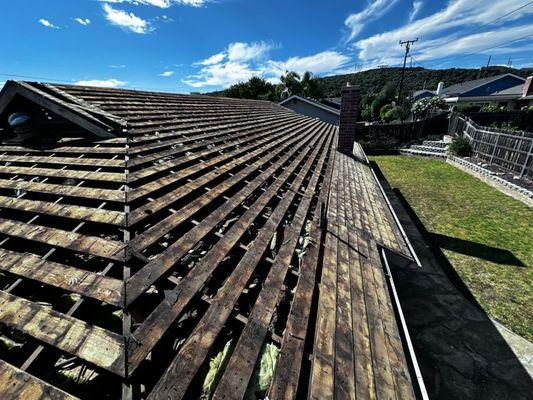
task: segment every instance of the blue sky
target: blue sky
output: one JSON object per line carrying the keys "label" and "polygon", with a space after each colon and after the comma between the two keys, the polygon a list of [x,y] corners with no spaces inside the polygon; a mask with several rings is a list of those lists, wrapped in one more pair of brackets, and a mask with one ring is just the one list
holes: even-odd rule
{"label": "blue sky", "polygon": [[493,65],[506,65],[510,57],[514,67],[533,67],[533,0],[356,0],[102,0],[17,0],[2,2],[0,16],[0,35],[3,39],[0,63],[0,83],[8,79],[44,80],[58,82],[183,92],[216,90],[257,75],[274,82],[285,70],[310,71],[321,76],[371,68],[380,65],[399,65],[404,54],[398,40],[420,38],[412,48],[412,64],[429,68],[476,67],[486,64],[489,54]]}

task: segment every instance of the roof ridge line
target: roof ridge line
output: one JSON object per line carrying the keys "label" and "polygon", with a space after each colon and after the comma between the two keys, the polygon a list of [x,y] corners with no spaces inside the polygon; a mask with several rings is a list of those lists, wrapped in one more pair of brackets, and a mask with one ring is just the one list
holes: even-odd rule
{"label": "roof ridge line", "polygon": [[110,121],[122,127],[122,128],[126,128],[128,125],[127,121],[110,113],[105,111],[98,107],[76,96],[66,92],[50,83],[40,82],[39,84],[59,95],[72,102],[73,107],[82,109],[84,111],[101,116]]}

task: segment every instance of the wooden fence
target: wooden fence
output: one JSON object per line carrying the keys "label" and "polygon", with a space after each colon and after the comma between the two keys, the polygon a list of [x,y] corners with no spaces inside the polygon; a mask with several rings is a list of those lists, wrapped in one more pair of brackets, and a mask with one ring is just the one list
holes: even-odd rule
{"label": "wooden fence", "polygon": [[514,126],[518,129],[530,132],[533,132],[533,110],[513,111],[491,112],[485,112],[469,113],[468,117],[473,121],[479,125],[489,127],[495,123],[500,126],[504,123],[508,123]]}
{"label": "wooden fence", "polygon": [[440,114],[432,117],[411,122],[407,122],[384,124],[373,124],[357,123],[357,129],[358,141],[362,144],[366,151],[371,153],[375,151],[395,149],[400,144],[408,143],[412,141],[417,140],[429,135],[442,135],[446,134],[448,126],[448,121],[447,114]]}
{"label": "wooden fence", "polygon": [[533,134],[526,132],[505,131],[501,129],[479,126],[469,118],[457,113],[451,113],[448,128],[448,134],[453,136],[457,135],[467,137],[471,143],[474,156],[487,162],[517,173],[520,177],[527,176],[533,178]]}

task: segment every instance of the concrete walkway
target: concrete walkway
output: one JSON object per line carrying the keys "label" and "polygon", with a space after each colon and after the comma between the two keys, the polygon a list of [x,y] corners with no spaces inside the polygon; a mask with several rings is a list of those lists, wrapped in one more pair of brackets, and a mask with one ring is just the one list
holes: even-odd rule
{"label": "concrete walkway", "polygon": [[[413,264],[406,267],[394,267],[392,272],[413,343],[430,399],[450,400],[455,399],[506,400],[531,400],[533,391],[533,381],[526,370],[511,349],[491,320],[476,302],[439,249],[430,249],[417,225],[423,229],[413,212],[407,209],[408,205],[398,197],[399,193],[391,189],[386,181],[381,181],[392,205],[421,261],[422,268]],[[376,166],[377,175],[381,175]]]}

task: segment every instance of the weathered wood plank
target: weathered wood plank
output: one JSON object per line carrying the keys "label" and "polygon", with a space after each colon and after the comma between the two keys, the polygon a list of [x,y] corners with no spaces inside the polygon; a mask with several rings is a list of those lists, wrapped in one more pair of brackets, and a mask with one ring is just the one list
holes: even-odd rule
{"label": "weathered wood plank", "polygon": [[[276,193],[287,178],[298,165],[309,150],[309,144],[313,145],[319,137],[312,136],[312,142],[302,141],[274,165],[265,170],[262,174],[233,197],[223,206],[218,209],[199,225],[192,230],[190,234],[196,234],[195,229],[206,233],[210,231],[210,224],[216,223],[220,216],[228,215],[231,210],[256,189],[275,171],[281,166],[294,154],[299,154],[265,193],[261,195],[247,211],[228,231],[176,287],[175,292],[179,295],[177,301],[171,302],[166,300],[161,303],[139,327],[134,333],[140,344],[136,342],[131,344],[129,351],[130,369],[136,368],[160,337],[159,332],[165,331],[202,286],[218,265],[246,231],[249,225],[253,221],[268,202]],[[181,254],[175,254],[177,250],[172,250],[172,256],[180,257],[194,245],[198,239],[190,240],[186,236],[176,242],[181,250]],[[128,281],[126,288],[127,294],[129,288]],[[305,150],[301,151],[301,147],[306,146]],[[143,269],[142,273],[150,272]]]}
{"label": "weathered wood plank", "polygon": [[15,367],[0,359],[0,398],[4,400],[76,400],[77,398]]}
{"label": "weathered wood plank", "polygon": [[27,224],[20,222],[0,218],[0,232],[9,236],[17,237],[50,245],[69,249],[98,256],[121,261],[125,259],[124,243],[115,241],[102,239],[98,237],[84,235],[48,227],[37,225]]}
{"label": "weathered wood plank", "polygon": [[89,221],[121,226],[125,225],[125,213],[116,211],[92,208],[87,207],[41,201],[29,200],[13,197],[0,196],[0,208],[5,208],[55,216],[79,220]]}
{"label": "weathered wood plank", "polygon": [[19,253],[0,248],[0,270],[67,290],[85,296],[94,298],[113,305],[122,306],[122,291],[123,285],[120,280],[54,262],[43,260],[39,257],[28,253]]}
{"label": "weathered wood plank", "polygon": [[124,173],[120,173],[98,172],[74,170],[30,167],[4,166],[0,166],[0,174],[18,174],[34,176],[41,176],[57,178],[68,178],[82,180],[96,181],[117,182],[121,183],[125,181],[125,177]]}
{"label": "weathered wood plank", "polygon": [[240,398],[244,397],[247,386],[264,341],[277,304],[280,300],[283,293],[283,283],[298,244],[312,200],[316,192],[318,182],[326,156],[331,148],[332,133],[328,132],[329,137],[300,203],[289,226],[285,230],[283,237],[283,243],[263,284],[261,291],[251,312],[246,325],[231,356],[226,369],[213,396],[213,399],[226,399],[230,397]]}
{"label": "weathered wood plank", "polygon": [[[267,222],[262,228],[246,253],[235,268],[215,297],[213,303],[204,315],[193,332],[184,343],[169,367],[153,389],[148,398],[155,399],[166,397],[170,400],[183,398],[186,390],[196,372],[205,359],[215,339],[222,329],[236,302],[259,261],[267,248],[273,236],[283,219],[303,181],[321,149],[325,139],[324,134],[319,142],[291,185],[292,190],[287,191],[280,202],[273,211]],[[270,195],[271,191],[264,192]]]}
{"label": "weathered wood plank", "polygon": [[[148,215],[160,210],[195,190],[205,185],[236,167],[251,161],[259,156],[263,155],[262,159],[256,161],[250,166],[225,180],[188,206],[188,216],[200,208],[193,204],[205,205],[223,193],[271,160],[277,154],[282,150],[298,140],[304,138],[303,128],[293,132],[289,131],[279,139],[269,138],[263,142],[259,142],[256,150],[244,152],[242,156],[228,162],[217,169],[210,171],[191,182],[176,189],[158,198],[144,206],[136,209],[130,214],[128,221],[131,225],[139,222]],[[134,239],[132,245],[138,251],[144,249],[184,220],[185,216],[175,213],[145,231]],[[197,172],[199,167],[191,167],[190,173]],[[188,176],[189,171],[181,171],[180,176]],[[201,163],[200,167],[210,163]]]}
{"label": "weathered wood plank", "polygon": [[121,336],[98,327],[90,325],[80,320],[55,311],[45,306],[37,304],[25,299],[0,291],[0,319],[3,323],[50,345],[81,358],[95,365],[121,376],[125,375],[124,344]]}
{"label": "weathered wood plank", "polygon": [[[316,276],[318,264],[321,257],[320,252],[323,245],[324,227],[320,211],[324,214],[332,180],[333,169],[338,152],[332,151],[328,163],[323,184],[317,204],[323,207],[314,217],[311,231],[315,245],[311,247],[302,260],[299,278],[283,338],[278,361],[274,374],[271,386],[268,393],[269,398],[273,400],[285,399],[287,400],[296,398],[304,354],[304,345],[308,330],[308,325],[312,310],[311,305],[313,296],[315,292]],[[338,138],[336,129],[332,149],[336,149]]]}
{"label": "weathered wood plank", "polygon": [[38,156],[28,155],[24,156],[20,155],[5,154],[0,156],[0,162],[9,162],[30,163],[49,164],[72,165],[92,166],[103,167],[113,167],[117,168],[124,167],[124,161],[122,160],[99,158],[88,158],[66,157],[56,156],[52,157],[48,156]]}
{"label": "weathered wood plank", "polygon": [[78,197],[105,201],[124,202],[126,197],[125,192],[120,190],[111,190],[95,188],[76,186],[63,185],[47,183],[33,182],[18,180],[14,180],[0,179],[0,188],[18,190],[23,190],[31,192],[40,193],[53,194],[71,197]]}

